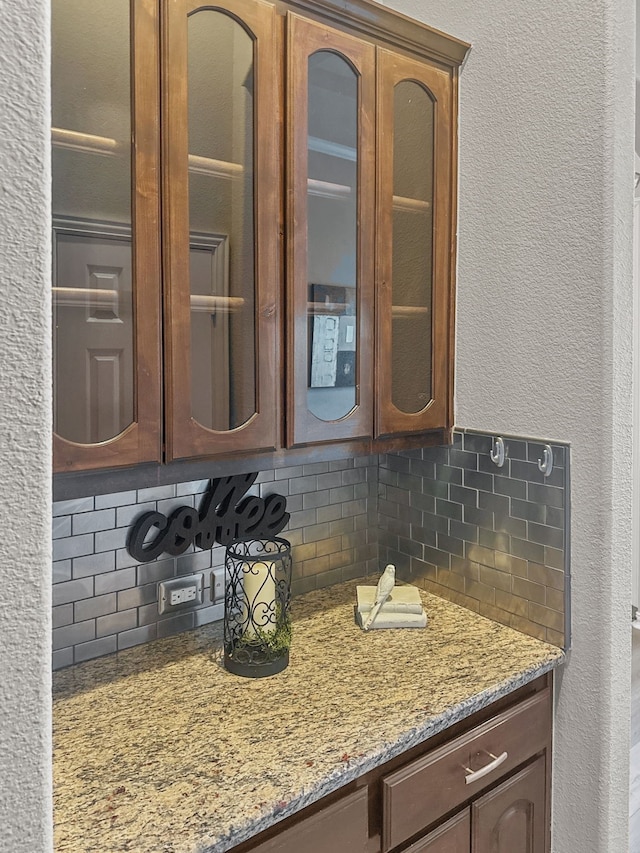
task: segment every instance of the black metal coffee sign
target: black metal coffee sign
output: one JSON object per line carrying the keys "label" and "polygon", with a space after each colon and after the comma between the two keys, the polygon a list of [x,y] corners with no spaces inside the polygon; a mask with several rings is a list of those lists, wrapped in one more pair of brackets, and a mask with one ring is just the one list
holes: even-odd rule
{"label": "black metal coffee sign", "polygon": [[[192,543],[202,549],[210,549],[217,543],[227,546],[232,540],[255,538],[272,538],[286,526],[290,516],[286,509],[286,498],[281,495],[273,494],[264,499],[254,496],[243,497],[256,480],[257,473],[212,479],[199,510],[188,506],[179,507],[168,516],[156,511],[147,512],[137,519],[130,531],[127,548],[132,557],[140,562],[150,562],[165,553],[175,556],[182,555]],[[158,532],[149,539],[149,535],[155,527]]]}

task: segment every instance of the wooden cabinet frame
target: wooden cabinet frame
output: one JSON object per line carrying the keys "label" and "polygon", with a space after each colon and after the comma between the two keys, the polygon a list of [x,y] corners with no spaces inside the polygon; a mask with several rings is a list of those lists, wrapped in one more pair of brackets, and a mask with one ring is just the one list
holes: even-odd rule
{"label": "wooden cabinet frame", "polygon": [[[75,471],[128,465],[161,460],[161,370],[160,347],[160,290],[161,270],[160,261],[159,140],[158,127],[159,105],[158,69],[159,55],[159,22],[156,0],[133,0],[131,20],[132,129],[133,133],[132,158],[132,256],[134,339],[134,421],[118,436],[100,443],[89,445],[72,442],[54,434],[54,471]],[[92,144],[99,145],[99,139],[92,137]]]}
{"label": "wooden cabinet frame", "polygon": [[189,255],[188,145],[187,17],[197,11],[213,8],[196,0],[166,0],[163,45],[163,216],[165,340],[165,450],[167,460],[253,450],[270,450],[278,445],[280,382],[278,373],[279,271],[278,253],[280,213],[279,173],[280,153],[278,133],[280,120],[279,95],[280,78],[278,64],[273,62],[277,49],[276,15],[273,6],[248,0],[228,0],[214,11],[223,11],[243,26],[254,42],[255,95],[254,116],[254,193],[255,243],[256,413],[236,430],[216,431],[204,427],[192,418]]}
{"label": "wooden cabinet frame", "polygon": [[[442,69],[378,48],[378,101],[377,148],[385,155],[378,158],[377,207],[377,244],[376,267],[377,274],[376,421],[376,436],[423,431],[450,427],[453,361],[452,356],[452,325],[454,278],[451,248],[452,232],[452,180],[455,145],[453,118],[455,107],[451,74]],[[433,247],[431,278],[432,311],[431,372],[431,399],[425,408],[415,413],[402,412],[392,402],[392,378],[391,371],[393,295],[393,184],[394,88],[400,81],[416,81],[425,89],[434,102],[433,213],[432,217]]]}
{"label": "wooden cabinet frame", "polygon": [[[289,12],[287,16],[287,110],[289,135],[287,150],[287,185],[289,236],[287,257],[288,287],[287,361],[288,365],[287,408],[287,438],[289,447],[308,443],[372,436],[373,397],[372,354],[374,254],[374,169],[375,49],[372,45]],[[341,419],[333,421],[320,420],[307,408],[309,358],[308,343],[308,224],[307,217],[308,181],[307,155],[308,99],[308,58],[317,51],[330,51],[349,62],[358,78],[358,135],[356,283],[357,289],[356,373],[355,378],[355,407]]]}
{"label": "wooden cabinet frame", "polygon": [[[288,453],[295,459],[317,460],[325,452],[369,453],[443,442],[453,424],[454,309],[458,70],[470,45],[369,0],[231,0],[212,7],[196,0],[131,0],[132,135],[132,204],[135,385],[134,422],[115,438],[89,446],[54,437],[54,470],[70,474],[59,482],[75,493],[92,493],[93,480],[80,472],[123,468],[142,463],[174,463],[158,476],[158,466],[139,469],[153,480],[185,477],[186,466],[204,466],[206,459],[261,458],[266,465]],[[187,89],[187,17],[202,8],[222,12],[238,22],[254,41],[255,94],[254,115],[255,330],[256,413],[240,426],[223,432],[206,428],[193,420],[191,398]],[[359,75],[360,153],[358,180],[358,353],[355,409],[338,421],[321,421],[307,410],[307,274],[303,235],[306,212],[306,80],[308,55],[323,48],[343,55]],[[416,416],[399,413],[391,403],[390,372],[384,356],[390,344],[390,279],[388,233],[391,214],[389,156],[379,156],[393,126],[389,103],[394,81],[408,76],[423,84],[436,100],[436,164],[434,244],[433,402]],[[292,125],[284,159],[284,108]],[[290,239],[283,253],[285,209]],[[104,472],[111,489],[119,472]]]}

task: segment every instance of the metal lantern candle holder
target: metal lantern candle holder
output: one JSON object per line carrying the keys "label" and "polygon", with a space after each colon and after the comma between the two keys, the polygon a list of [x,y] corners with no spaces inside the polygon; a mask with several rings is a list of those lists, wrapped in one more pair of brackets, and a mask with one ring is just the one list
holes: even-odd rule
{"label": "metal lantern candle holder", "polygon": [[224,624],[224,662],[226,669],[235,674],[248,677],[263,677],[278,673],[288,666],[291,635],[290,606],[292,563],[290,543],[282,538],[237,541],[227,546],[225,560],[226,578]]}

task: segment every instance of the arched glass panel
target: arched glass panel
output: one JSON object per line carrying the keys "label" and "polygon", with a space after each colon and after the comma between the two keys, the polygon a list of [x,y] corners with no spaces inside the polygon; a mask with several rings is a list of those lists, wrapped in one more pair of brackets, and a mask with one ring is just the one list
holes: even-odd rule
{"label": "arched glass panel", "polygon": [[247,422],[256,411],[256,357],[254,221],[254,40],[236,20],[222,12],[204,8],[188,18],[188,94],[191,357],[192,416],[203,426],[220,431],[236,428]]}
{"label": "arched glass panel", "polygon": [[85,445],[112,439],[133,422],[135,401],[131,229],[130,0],[111,0],[107,3],[89,3],[78,0],[54,0],[52,7],[52,201],[54,232],[53,298],[54,331],[54,431],[65,439]]}
{"label": "arched glass panel", "polygon": [[308,62],[308,185],[307,204],[308,226],[308,343],[309,365],[308,408],[319,420],[330,421],[345,417],[356,406],[357,316],[357,272],[358,78],[351,64],[333,51],[318,51],[310,56]]}
{"label": "arched glass panel", "polygon": [[403,80],[394,87],[393,206],[392,299],[392,400],[397,409],[406,413],[415,413],[424,409],[432,398],[432,308],[434,104],[424,87],[411,80]]}

